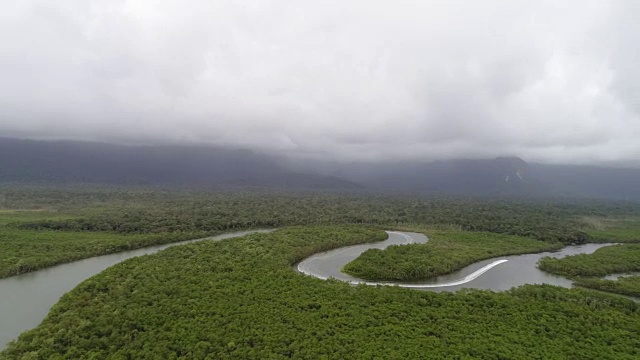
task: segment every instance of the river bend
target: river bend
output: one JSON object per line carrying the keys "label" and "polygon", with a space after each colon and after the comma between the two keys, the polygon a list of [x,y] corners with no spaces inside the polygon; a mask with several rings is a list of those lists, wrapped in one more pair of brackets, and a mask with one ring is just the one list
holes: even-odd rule
{"label": "river bend", "polygon": [[63,294],[71,290],[84,280],[99,273],[109,267],[130,258],[154,253],[172,246],[205,240],[217,241],[230,238],[239,237],[258,232],[269,232],[274,230],[254,230],[227,234],[201,239],[191,240],[154,246],[123,252],[89,258],[62,264],[36,271],[2,279],[0,279],[0,350],[4,348],[8,342],[17,337],[21,333],[38,325],[45,317],[51,308]]}
{"label": "river bend", "polygon": [[480,261],[446,275],[437,276],[429,281],[416,283],[378,282],[364,280],[345,274],[341,270],[345,265],[353,260],[366,250],[375,248],[383,249],[389,246],[413,243],[425,243],[429,240],[425,235],[416,233],[388,231],[389,238],[382,242],[344,247],[313,255],[300,262],[296,267],[299,272],[322,279],[332,278],[353,284],[378,285],[386,285],[434,291],[455,291],[465,288],[481,289],[497,291],[502,291],[526,284],[549,284],[569,288],[573,286],[572,281],[564,277],[541,271],[537,267],[537,261],[543,257],[549,256],[558,258],[570,255],[581,254],[590,254],[600,248],[612,244],[589,244],[566,247],[558,251],[533,254],[506,256]]}
{"label": "river bend", "polygon": [[[354,284],[383,285],[391,285],[435,291],[455,291],[462,288],[473,288],[499,291],[525,284],[540,284],[544,283],[568,287],[572,287],[572,282],[566,278],[546,273],[537,269],[536,264],[541,257],[548,256],[560,257],[582,253],[591,253],[599,248],[611,244],[591,244],[567,247],[557,252],[503,257],[478,262],[450,274],[438,277],[429,282],[415,283],[370,282],[352,277],[341,272],[342,267],[365,251],[374,248],[384,249],[389,246],[416,243],[425,243],[429,240],[425,235],[416,233],[388,231],[389,238],[381,242],[349,246],[313,255],[297,265],[298,271],[323,279],[334,278]],[[111,266],[130,258],[154,253],[172,246],[203,240],[219,240],[243,236],[258,232],[269,232],[274,230],[254,230],[221,235],[207,238],[167,244],[79,260],[16,276],[0,279],[0,351],[11,340],[17,337],[21,333],[38,325],[61,296],[72,289],[84,280]]]}

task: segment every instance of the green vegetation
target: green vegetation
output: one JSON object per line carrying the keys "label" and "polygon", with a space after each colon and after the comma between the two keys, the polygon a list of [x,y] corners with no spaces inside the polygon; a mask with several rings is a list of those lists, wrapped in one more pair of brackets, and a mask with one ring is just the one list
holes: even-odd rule
{"label": "green vegetation", "polygon": [[141,234],[125,235],[101,232],[83,232],[40,230],[21,230],[0,226],[0,243],[2,250],[0,254],[0,278],[16,275],[40,269],[62,263],[104,254],[117,252],[177,241],[192,239],[212,234],[192,233]]}
{"label": "green vegetation", "polygon": [[559,259],[547,257],[543,258],[539,261],[539,268],[545,271],[573,278],[575,285],[598,290],[632,296],[640,296],[640,276],[621,277],[616,280],[601,279],[597,277],[619,273],[627,273],[640,271],[640,244],[624,244],[604,247],[599,249],[592,254],[578,254]]}
{"label": "green vegetation", "polygon": [[586,232],[591,242],[616,242],[621,243],[640,242],[640,218],[631,217],[633,218],[585,218],[585,221],[588,226]]}
{"label": "green vegetation", "polygon": [[69,214],[61,214],[56,212],[41,210],[0,210],[0,226],[5,225],[10,223],[21,222],[40,221],[44,219],[52,221],[67,220],[74,217]]}
{"label": "green vegetation", "polygon": [[578,278],[574,283],[575,285],[598,290],[608,292],[631,296],[640,297],[640,276],[624,276],[626,277],[621,277],[616,280],[610,280],[594,278]]}
{"label": "green vegetation", "polygon": [[104,187],[94,186],[52,187],[0,185],[0,271],[0,278],[80,258],[150,245],[206,236],[222,232],[256,228],[270,228],[298,225],[365,224],[383,228],[422,227],[488,232],[526,237],[553,243],[579,243],[602,240],[596,231],[634,231],[629,222],[615,221],[611,219],[640,219],[640,205],[627,202],[560,199],[507,199],[389,196],[360,193],[280,192],[258,190],[227,190],[195,191],[140,187]]}
{"label": "green vegetation", "polygon": [[398,281],[420,281],[439,275],[446,274],[478,261],[499,256],[541,252],[559,249],[563,245],[559,243],[549,243],[521,237],[481,232],[431,230],[424,233],[431,239],[425,244],[418,244],[391,246],[383,250],[377,249],[369,249],[344,267],[343,271],[354,276],[369,280]]}
{"label": "green vegetation", "polygon": [[548,257],[540,259],[539,264],[539,268],[545,271],[570,277],[584,277],[603,276],[611,274],[640,271],[640,244],[625,244],[623,245],[614,245],[601,248],[597,250],[592,254],[581,254],[569,256],[560,259]]}
{"label": "green vegetation", "polygon": [[0,186],[0,209],[47,209],[65,213],[82,214],[74,219],[24,222],[20,228],[81,231],[112,231],[120,233],[150,233],[180,231],[221,231],[259,227],[277,227],[308,224],[379,224],[387,226],[442,225],[453,226],[466,231],[483,231],[529,237],[549,242],[582,243],[590,239],[583,230],[588,227],[583,220],[584,216],[599,217],[621,217],[640,216],[640,205],[626,202],[559,199],[554,200],[465,198],[405,196],[386,196],[367,193],[344,193],[249,191],[172,191],[153,188],[52,188]]}
{"label": "green vegetation", "polygon": [[[80,258],[248,228],[296,227],[230,241],[206,242],[172,248],[154,255],[128,260],[88,280],[63,297],[40,326],[28,332],[0,354],[1,359],[96,358],[366,358],[566,358],[631,359],[640,357],[640,311],[634,302],[586,290],[569,290],[546,286],[527,286],[502,293],[476,291],[441,294],[389,287],[355,287],[336,281],[323,281],[295,273],[290,266],[308,255],[340,246],[383,239],[382,228],[429,229],[430,244],[393,248],[381,253],[379,268],[399,279],[414,280],[453,270],[475,261],[500,255],[545,251],[564,244],[626,239],[632,241],[639,231],[640,205],[629,202],[388,196],[352,193],[238,191],[234,190],[194,191],[136,187],[41,187],[0,185],[0,278]],[[614,286],[605,282],[591,287],[609,291],[617,285],[625,295],[638,281],[630,278]]]}
{"label": "green vegetation", "polygon": [[166,359],[188,358],[201,359],[250,359],[451,358],[634,359],[640,357],[640,310],[637,303],[620,298],[582,290],[570,290],[547,286],[526,286],[503,293],[476,291],[456,293],[436,293],[389,287],[352,286],[338,281],[324,281],[297,273],[290,267],[303,258],[319,251],[355,243],[380,240],[385,233],[360,227],[299,227],[227,241],[198,243],[170,248],[153,255],[130,259],[87,280],[65,295],[38,327],[23,334],[0,355],[1,359],[100,359],[111,358]]}

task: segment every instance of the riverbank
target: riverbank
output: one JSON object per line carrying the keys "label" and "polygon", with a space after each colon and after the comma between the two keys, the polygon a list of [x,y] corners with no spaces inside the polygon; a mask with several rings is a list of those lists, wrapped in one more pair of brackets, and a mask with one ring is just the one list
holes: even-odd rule
{"label": "riverbank", "polygon": [[5,226],[0,226],[0,241],[2,248],[0,255],[0,279],[30,272],[69,262],[101,255],[110,254],[152,246],[206,237],[213,236],[221,232],[197,232],[189,233],[185,232],[152,234],[121,234],[106,232],[60,231],[48,230],[28,230]]}
{"label": "riverbank", "polygon": [[640,297],[640,276],[619,277],[615,279],[607,279],[602,277],[615,274],[621,275],[637,273],[640,269],[640,244],[621,244],[600,249],[592,254],[585,254],[570,256],[562,259],[546,258],[541,259],[539,267],[543,270],[552,273],[566,276],[574,280],[577,286],[629,296]]}
{"label": "riverbank", "polygon": [[149,358],[204,357],[225,358],[414,358],[473,357],[538,358],[569,357],[608,359],[635,359],[639,354],[640,342],[635,335],[640,329],[640,312],[634,302],[590,292],[546,286],[527,286],[503,293],[476,291],[442,294],[390,287],[353,286],[339,281],[325,281],[302,275],[290,269],[297,261],[323,250],[379,239],[380,232],[359,227],[299,227],[222,242],[206,242],[174,247],[150,256],[134,258],[112,267],[86,281],[64,296],[38,328],[24,334],[4,351],[0,357],[12,360],[28,354],[37,357],[101,358],[114,357]]}
{"label": "riverbank", "polygon": [[500,257],[479,261],[447,274],[434,277],[424,281],[408,282],[386,281],[372,281],[355,277],[341,271],[345,265],[351,262],[365,252],[371,249],[383,249],[397,245],[408,246],[407,244],[426,244],[428,239],[424,234],[407,232],[387,231],[389,238],[383,242],[345,247],[315,254],[305,259],[296,265],[296,270],[307,275],[326,280],[330,278],[346,282],[352,285],[392,286],[441,292],[453,292],[463,289],[477,289],[497,291],[506,291],[512,288],[528,284],[549,284],[569,288],[573,287],[572,280],[561,276],[557,276],[537,269],[537,264],[540,259],[546,257],[560,258],[577,254],[589,254],[610,244],[588,244],[573,246],[568,246],[556,251]]}
{"label": "riverbank", "polygon": [[367,250],[343,267],[343,272],[358,278],[370,281],[418,282],[451,273],[464,267],[482,260],[511,255],[535,253],[558,250],[564,246],[559,243],[550,243],[522,237],[482,232],[474,232],[447,230],[428,230],[424,233],[430,238],[429,243],[387,247],[385,250],[375,248]]}
{"label": "riverbank", "polygon": [[216,241],[243,236],[257,232],[268,232],[273,230],[255,230],[224,234],[209,238],[189,240],[183,242],[152,246],[140,249],[99,256],[63,264],[32,272],[3,279],[0,279],[0,339],[0,349],[22,332],[38,325],[45,317],[51,308],[60,298],[65,293],[71,290],[84,280],[101,272],[109,267],[131,258],[145,255],[149,255],[173,246],[206,240]]}

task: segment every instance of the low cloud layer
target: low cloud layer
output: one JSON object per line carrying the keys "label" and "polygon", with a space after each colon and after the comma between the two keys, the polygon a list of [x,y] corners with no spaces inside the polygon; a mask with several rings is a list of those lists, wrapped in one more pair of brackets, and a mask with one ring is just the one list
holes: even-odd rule
{"label": "low cloud layer", "polygon": [[564,163],[633,162],[640,159],[640,5],[638,1],[363,1],[194,1],[160,0],[122,1],[70,0],[48,1],[23,0],[0,3],[0,136],[79,139],[132,143],[205,143],[246,147],[307,157],[346,160],[418,160],[515,155],[529,160]]}

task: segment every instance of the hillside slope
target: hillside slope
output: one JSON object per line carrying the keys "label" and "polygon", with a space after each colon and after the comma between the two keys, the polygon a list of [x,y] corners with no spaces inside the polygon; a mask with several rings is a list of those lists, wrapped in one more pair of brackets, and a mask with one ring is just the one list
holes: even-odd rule
{"label": "hillside slope", "polygon": [[53,183],[99,183],[198,186],[234,185],[296,188],[349,189],[358,188],[356,184],[330,176],[293,172],[280,165],[274,158],[247,150],[239,150],[214,147],[179,146],[125,146],[88,142],[58,141],[40,141],[0,138],[0,182]]}

